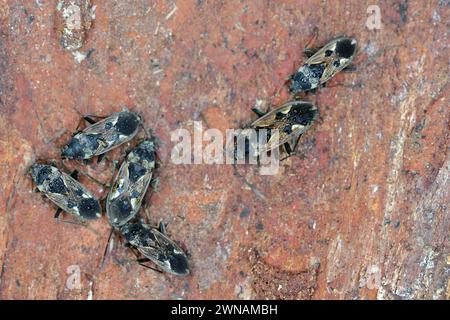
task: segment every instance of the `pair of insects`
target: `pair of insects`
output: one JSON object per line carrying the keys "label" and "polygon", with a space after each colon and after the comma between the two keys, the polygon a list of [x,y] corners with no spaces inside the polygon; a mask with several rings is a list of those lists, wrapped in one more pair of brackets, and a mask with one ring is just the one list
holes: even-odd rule
{"label": "pair of insects", "polygon": [[[141,264],[145,262],[152,261],[164,270],[177,275],[184,275],[189,273],[187,258],[183,251],[171,240],[165,235],[164,228],[154,228],[138,222],[132,222],[138,214],[141,204],[152,178],[155,165],[155,144],[151,139],[147,139],[136,146],[126,157],[119,169],[106,200],[106,214],[111,225],[124,235],[129,245],[146,258],[138,260]],[[71,140],[62,150],[61,154],[63,158],[85,160],[98,156],[98,162],[109,151],[130,140],[136,136],[142,123],[141,117],[135,113],[125,110],[96,122],[90,117],[84,117],[92,125],[74,135]],[[89,220],[101,218],[101,209],[100,202],[89,190],[76,180],[76,173],[69,175],[51,165],[36,163],[31,168],[31,175],[39,190],[59,207],[55,218],[63,210],[83,220]]]}
{"label": "pair of insects", "polygon": [[[318,111],[316,106],[309,102],[301,100],[297,98],[299,94],[317,89],[320,85],[324,85],[328,80],[341,71],[348,68],[356,53],[356,39],[345,37],[339,37],[326,44],[325,46],[317,50],[305,49],[305,53],[308,57],[307,61],[292,75],[288,79],[289,90],[295,99],[286,103],[274,110],[266,113],[256,108],[251,109],[260,117],[243,129],[240,133],[244,138],[250,134],[251,130],[259,131],[262,129],[267,129],[267,140],[262,142],[258,141],[258,146],[246,145],[244,155],[248,155],[250,149],[257,150],[253,155],[257,156],[280,147],[284,147],[289,156],[294,154],[300,138],[312,124],[318,116]],[[291,147],[291,143],[295,141],[294,148]],[[236,151],[234,155],[236,159]]]}

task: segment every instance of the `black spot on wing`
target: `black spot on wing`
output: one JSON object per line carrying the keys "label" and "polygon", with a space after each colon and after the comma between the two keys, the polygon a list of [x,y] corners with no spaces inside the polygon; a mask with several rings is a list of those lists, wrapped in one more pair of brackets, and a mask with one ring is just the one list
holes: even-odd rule
{"label": "black spot on wing", "polygon": [[61,177],[56,177],[58,178],[55,178],[49,183],[48,187],[48,191],[52,193],[59,194],[67,194],[68,192],[68,190],[64,183],[64,182]]}
{"label": "black spot on wing", "polygon": [[139,124],[139,119],[137,115],[133,113],[129,112],[122,112],[124,113],[120,113],[117,121],[115,125],[115,126],[117,130],[120,134],[128,136],[135,132]]}
{"label": "black spot on wing", "polygon": [[69,144],[64,147],[62,151],[62,156],[71,159],[76,159],[80,160],[90,156],[95,153],[99,146],[98,138],[99,140],[99,135],[93,134],[88,134],[82,133],[73,137]]}
{"label": "black spot on wing", "polygon": [[67,199],[67,207],[69,208],[73,208],[77,206],[76,202],[73,201],[69,199],[68,201]]}
{"label": "black spot on wing", "polygon": [[105,129],[108,130],[112,128],[113,124],[110,122],[106,122],[104,126]]}
{"label": "black spot on wing", "polygon": [[341,57],[345,58],[349,58],[353,56],[356,50],[356,43],[352,43],[352,39],[345,39],[338,41],[336,45],[336,53]]}
{"label": "black spot on wing", "polygon": [[291,134],[292,132],[292,127],[289,123],[288,125],[286,125],[283,129],[284,132],[288,134]]}
{"label": "black spot on wing", "polygon": [[88,220],[97,218],[97,214],[100,213],[100,206],[98,201],[92,198],[83,198],[79,203],[78,207],[80,215],[83,219],[87,219]]}
{"label": "black spot on wing", "polygon": [[189,273],[189,269],[188,262],[184,254],[173,253],[169,255],[169,261],[171,268],[175,273],[180,275],[184,275]]}
{"label": "black spot on wing", "polygon": [[110,211],[109,209],[108,217],[113,225],[121,225],[125,223],[132,218],[131,217],[131,216],[133,208],[131,204],[130,199],[129,197],[120,197],[112,202],[110,206]]}
{"label": "black spot on wing", "polygon": [[312,73],[313,77],[319,79],[321,78],[325,69],[325,64],[321,63],[320,64],[310,65],[309,68]]}
{"label": "black spot on wing", "polygon": [[155,157],[155,155],[152,143],[148,141],[144,141],[135,148],[132,152],[140,158],[141,160],[145,160],[149,162],[154,161]]}
{"label": "black spot on wing", "polygon": [[309,104],[299,103],[292,106],[287,116],[289,123],[294,124],[300,124],[305,126],[313,122],[317,116],[318,112],[317,109],[313,108],[313,106]]}
{"label": "black spot on wing", "polygon": [[155,237],[153,233],[148,229],[144,227],[141,223],[128,223],[120,229],[122,233],[126,239],[128,241],[134,245],[139,246],[149,246],[155,243]]}
{"label": "black spot on wing", "polygon": [[129,177],[130,181],[134,183],[141,177],[145,174],[146,174],[147,170],[143,167],[135,163],[130,163],[128,167],[129,173]]}

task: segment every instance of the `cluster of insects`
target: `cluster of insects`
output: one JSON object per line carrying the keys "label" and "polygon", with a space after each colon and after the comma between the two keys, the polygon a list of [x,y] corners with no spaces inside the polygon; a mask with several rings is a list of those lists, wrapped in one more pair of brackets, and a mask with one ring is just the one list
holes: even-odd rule
{"label": "cluster of insects", "polygon": [[[318,49],[305,48],[304,53],[308,58],[298,70],[288,78],[286,83],[292,96],[290,101],[285,103],[276,109],[269,112],[264,112],[257,108],[251,109],[259,118],[243,128],[235,139],[233,150],[235,159],[237,159],[236,146],[236,139],[241,138],[246,139],[245,150],[240,155],[248,157],[249,153],[253,156],[259,156],[280,147],[289,155],[285,159],[294,154],[300,138],[311,126],[318,116],[318,109],[313,103],[301,100],[300,95],[317,89],[342,70],[350,69],[350,64],[355,55],[357,43],[355,39],[343,36],[335,39]],[[256,141],[253,146],[247,138],[253,130],[258,132],[265,128],[267,134],[264,141]]]}
{"label": "cluster of insects", "polygon": [[[148,137],[130,151],[122,163],[115,177],[105,202],[106,215],[113,229],[119,232],[126,240],[128,245],[139,258],[138,263],[148,268],[155,269],[145,264],[151,261],[164,271],[177,275],[189,275],[188,259],[183,250],[166,235],[164,224],[160,223],[159,227],[153,227],[145,224],[138,220],[138,214],[143,200],[151,181],[155,167],[155,143],[152,138]],[[133,139],[144,124],[139,114],[124,110],[113,114],[97,122],[89,116],[83,118],[92,125],[73,135],[69,143],[62,148],[61,155],[63,159],[81,160],[86,161],[94,157],[100,162],[107,152]],[[31,176],[38,189],[58,207],[55,218],[59,218],[62,211],[69,213],[83,221],[101,218],[102,211],[100,201],[87,188],[77,181],[78,172],[75,171],[70,175],[60,170],[53,164],[36,163],[31,166],[30,171]]]}
{"label": "cluster of insects", "polygon": [[[128,245],[139,258],[138,262],[142,265],[151,268],[144,263],[151,262],[164,271],[177,275],[186,275],[190,273],[187,257],[183,250],[167,236],[164,224],[154,227],[142,223],[138,216],[144,197],[151,182],[156,163],[155,143],[152,138],[148,137],[131,150],[123,161],[115,176],[105,202],[106,215],[112,227],[126,239]],[[309,59],[288,79],[289,90],[294,98],[268,113],[253,107],[258,118],[240,131],[239,135],[247,139],[244,155],[253,150],[258,150],[252,154],[258,156],[283,146],[288,156],[295,153],[300,138],[311,126],[318,116],[318,109],[313,103],[301,100],[299,94],[317,89],[340,71],[348,68],[356,52],[356,40],[348,37],[339,37],[317,50],[304,50]],[[91,124],[87,128],[74,134],[68,144],[62,148],[61,155],[63,159],[87,161],[96,156],[99,163],[107,152],[133,139],[143,125],[143,119],[137,114],[124,109],[98,121],[89,116],[83,118]],[[77,180],[78,172],[65,173],[52,164],[36,163],[31,166],[30,173],[37,188],[58,207],[55,218],[59,218],[62,211],[69,213],[83,221],[97,219],[102,216],[102,207],[98,198]],[[78,48],[84,37],[84,28],[78,24],[86,19],[89,1],[76,1],[72,2],[61,1],[60,10],[67,19],[66,24],[71,27],[63,35],[62,42],[63,46]],[[251,132],[266,130],[265,141],[257,141],[258,146],[253,146],[248,140]],[[71,32],[80,29],[81,34]]]}

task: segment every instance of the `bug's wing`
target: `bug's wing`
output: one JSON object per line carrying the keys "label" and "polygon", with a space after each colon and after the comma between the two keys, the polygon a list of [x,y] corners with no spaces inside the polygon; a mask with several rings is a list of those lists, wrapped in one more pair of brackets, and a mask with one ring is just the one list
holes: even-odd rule
{"label": "bug's wing", "polygon": [[349,64],[350,60],[348,60],[348,63],[341,63],[339,67],[334,66],[334,64],[332,63],[327,63],[321,78],[320,79],[320,83],[324,83],[327,81],[337,73],[341,71],[343,69]]}
{"label": "bug's wing", "polygon": [[129,179],[129,175],[128,162],[124,161],[119,170],[116,176],[113,184],[109,193],[108,192],[107,200],[107,204],[118,197],[127,190],[129,189],[130,182]]}
{"label": "bug's wing", "polygon": [[[352,57],[348,59],[344,59],[339,57],[336,53],[337,42],[342,41],[346,37],[340,37],[335,39],[327,44],[318,51],[311,57],[307,60],[305,64],[313,65],[318,64],[324,64],[325,66],[324,71],[320,79],[320,83],[324,83],[329,80],[329,79],[349,65]],[[328,57],[325,55],[326,51],[330,51],[333,53]],[[332,62],[339,61],[339,66],[336,67]]]}
{"label": "bug's wing", "polygon": [[60,208],[67,212],[77,216],[79,215],[79,213],[76,209],[68,207],[68,201],[67,203],[68,198],[65,194],[55,193],[48,192],[44,194],[55,204]]}
{"label": "bug's wing", "polygon": [[336,44],[339,39],[337,39],[330,42],[320,49],[304,63],[307,65],[312,65],[324,63],[329,61],[330,57],[325,56],[325,52],[329,50],[333,52],[334,52],[336,48]]}
{"label": "bug's wing", "polygon": [[110,116],[97,122],[83,130],[82,133],[87,134],[92,134],[97,136],[97,140],[99,145],[94,155],[99,155],[107,152],[121,144],[131,140],[135,134],[126,136],[119,134],[114,126],[117,123],[120,113],[115,113]]}
{"label": "bug's wing", "polygon": [[64,182],[64,183],[69,191],[69,198],[71,198],[76,199],[81,197],[81,196],[77,194],[77,190],[79,194],[81,191],[85,197],[95,198],[91,191],[89,190],[76,180],[65,173],[62,173],[62,178]]}
{"label": "bug's wing", "polygon": [[250,126],[253,128],[276,128],[279,121],[276,118],[276,114],[279,113],[287,114],[290,110],[292,105],[293,104],[289,102],[279,108],[276,109],[269,112],[263,116],[254,121]]}
{"label": "bug's wing", "polygon": [[[287,120],[289,114],[296,106],[305,104],[310,105],[310,103],[302,101],[291,101],[278,108],[266,114],[252,123],[252,127],[257,128],[267,128],[271,129],[271,135],[268,142],[260,148],[259,153],[267,152],[274,149],[295,138],[297,138],[307,130],[311,125],[313,119],[305,125],[298,123],[288,122],[293,120]],[[290,125],[290,133],[283,130],[286,125]]]}
{"label": "bug's wing", "polygon": [[106,124],[108,123],[112,123],[114,124],[118,117],[118,113],[114,113],[108,117],[98,121],[91,125],[87,127],[83,130],[84,133],[95,134],[104,134],[108,131],[111,130],[106,128]]}
{"label": "bug's wing", "polygon": [[64,193],[58,193],[46,192],[46,196],[59,207],[65,211],[74,215],[79,216],[79,212],[76,207],[69,207],[69,200],[76,204],[83,196],[76,194],[79,193],[89,197],[93,198],[93,194],[82,185],[74,179],[65,173],[61,173],[61,178],[64,184],[68,191]]}
{"label": "bug's wing", "polygon": [[151,228],[149,231],[150,233],[146,240],[142,242],[138,249],[143,255],[152,261],[164,270],[173,274],[180,275],[185,275],[189,273],[189,269],[186,255],[180,247],[176,243],[160,232],[155,228]]}
{"label": "bug's wing", "polygon": [[293,128],[291,133],[288,134],[284,132],[282,132],[278,130],[274,131],[269,140],[266,144],[259,149],[259,153],[267,152],[273,150],[287,142],[299,137],[302,134],[310,127],[310,125],[306,126],[298,125],[300,127]]}

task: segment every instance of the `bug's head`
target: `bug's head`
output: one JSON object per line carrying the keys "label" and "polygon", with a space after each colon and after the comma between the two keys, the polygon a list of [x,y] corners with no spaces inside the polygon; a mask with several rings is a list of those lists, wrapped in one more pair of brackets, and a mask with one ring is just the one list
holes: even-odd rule
{"label": "bug's head", "polygon": [[336,45],[336,53],[342,58],[344,58],[349,59],[353,57],[356,51],[357,43],[356,39],[350,38],[343,38],[343,39],[337,42]]}
{"label": "bug's head", "polygon": [[62,148],[61,153],[61,157],[64,159],[72,159],[76,158],[82,154],[82,150],[81,146],[77,140],[73,139],[67,145]]}
{"label": "bug's head", "polygon": [[134,155],[138,157],[143,160],[148,160],[146,161],[151,162],[155,160],[155,145],[154,141],[150,140],[145,140],[142,142],[132,151]]}
{"label": "bug's head", "polygon": [[41,185],[46,179],[49,179],[49,177],[53,170],[52,171],[52,166],[40,163],[35,163],[30,167],[29,171],[33,179],[37,185]]}

